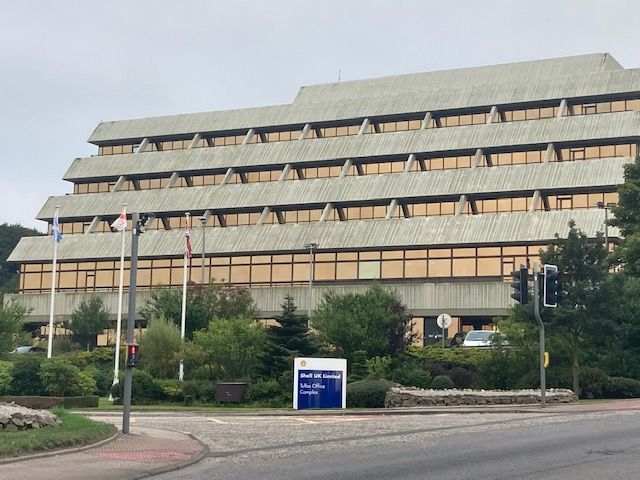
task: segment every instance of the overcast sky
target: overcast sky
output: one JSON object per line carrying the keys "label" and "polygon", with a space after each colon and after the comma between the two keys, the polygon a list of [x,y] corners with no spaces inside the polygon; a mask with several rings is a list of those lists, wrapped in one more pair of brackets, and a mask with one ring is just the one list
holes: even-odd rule
{"label": "overcast sky", "polygon": [[340,70],[342,81],[381,76],[608,51],[626,68],[640,67],[640,30],[637,26],[640,4],[637,0],[510,1],[344,0],[301,1],[91,0],[70,1],[0,0],[0,160],[3,170],[0,193],[0,222],[19,223],[44,230],[44,223],[33,219],[48,196],[72,192],[72,184],[60,180],[74,158],[97,153],[97,148],[85,142],[99,121],[287,103],[292,101],[301,85],[336,82]]}

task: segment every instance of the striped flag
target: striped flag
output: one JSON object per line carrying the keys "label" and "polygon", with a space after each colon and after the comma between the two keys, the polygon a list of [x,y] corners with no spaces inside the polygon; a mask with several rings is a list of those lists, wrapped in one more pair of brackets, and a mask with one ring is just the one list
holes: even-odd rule
{"label": "striped flag", "polygon": [[188,225],[186,225],[185,230],[185,252],[186,258],[191,258],[192,251],[191,247],[190,238],[190,233]]}
{"label": "striped flag", "polygon": [[118,218],[111,224],[111,227],[120,232],[126,230],[127,224],[127,219],[126,212],[123,210],[120,214]]}
{"label": "striped flag", "polygon": [[52,231],[52,235],[54,236],[56,242],[59,243],[62,241],[63,237],[60,230],[59,225],[58,214],[56,210],[56,213],[53,219]]}

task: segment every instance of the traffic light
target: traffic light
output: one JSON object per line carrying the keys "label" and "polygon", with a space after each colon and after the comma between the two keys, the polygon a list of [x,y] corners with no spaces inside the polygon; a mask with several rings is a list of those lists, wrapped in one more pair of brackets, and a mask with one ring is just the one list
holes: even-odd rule
{"label": "traffic light", "polygon": [[543,267],[543,305],[546,307],[550,307],[554,308],[558,306],[558,301],[561,285],[560,287],[558,268],[556,265],[551,265],[545,264]]}
{"label": "traffic light", "polygon": [[522,266],[521,265],[520,269],[512,272],[512,279],[511,288],[514,290],[511,296],[517,302],[523,305],[528,304],[528,271],[526,267]]}
{"label": "traffic light", "polygon": [[139,345],[135,343],[130,343],[132,344],[127,344],[127,350],[126,365],[129,369],[137,366],[139,358]]}

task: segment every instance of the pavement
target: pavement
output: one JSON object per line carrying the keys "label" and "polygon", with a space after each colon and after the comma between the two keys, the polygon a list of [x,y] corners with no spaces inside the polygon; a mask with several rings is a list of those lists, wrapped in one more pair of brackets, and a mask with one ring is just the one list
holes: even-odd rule
{"label": "pavement", "polygon": [[208,447],[188,433],[152,428],[131,426],[131,434],[121,434],[107,442],[102,442],[94,448],[71,449],[43,454],[5,459],[0,459],[0,480],[11,480],[21,478],[46,478],[50,480],[134,480],[180,469],[198,462],[208,454]]}
{"label": "pavement", "polygon": [[[396,408],[392,409],[363,409],[307,411],[280,410],[241,412],[236,411],[224,412],[218,410],[207,412],[133,412],[131,434],[119,434],[111,440],[94,446],[0,460],[0,480],[24,478],[26,473],[31,478],[46,478],[50,480],[110,480],[114,479],[133,480],[170,472],[190,466],[211,455],[208,446],[189,433],[164,428],[136,425],[136,417],[139,423],[144,423],[144,419],[154,417],[165,427],[160,418],[173,418],[173,429],[187,424],[177,420],[183,416],[191,416],[194,422],[226,425],[225,416],[242,417],[264,418],[273,417],[288,418],[311,425],[315,424],[336,425],[341,422],[339,418],[351,417],[355,420],[367,418],[413,415],[419,415],[484,414],[510,415],[525,414],[573,414],[640,410],[640,398],[602,402],[550,405],[543,409],[538,405],[518,405]],[[119,417],[119,412],[108,411],[100,412],[79,412],[99,420],[109,416],[116,425],[113,417]],[[196,419],[212,415],[218,418],[212,418]]]}

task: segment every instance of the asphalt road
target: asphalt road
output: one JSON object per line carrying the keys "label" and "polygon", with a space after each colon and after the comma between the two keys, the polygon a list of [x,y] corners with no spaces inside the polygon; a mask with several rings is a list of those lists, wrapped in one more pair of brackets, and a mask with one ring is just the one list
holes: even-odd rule
{"label": "asphalt road", "polygon": [[572,414],[513,414],[425,415],[358,417],[208,417],[204,415],[160,416],[137,416],[132,424],[189,431],[209,444],[211,455],[198,464],[181,471],[155,477],[156,480],[191,480],[202,479],[249,480],[294,479],[299,480],[454,479],[640,479],[640,411]]}

